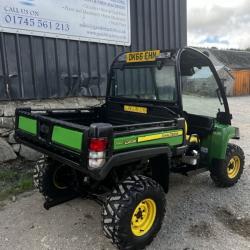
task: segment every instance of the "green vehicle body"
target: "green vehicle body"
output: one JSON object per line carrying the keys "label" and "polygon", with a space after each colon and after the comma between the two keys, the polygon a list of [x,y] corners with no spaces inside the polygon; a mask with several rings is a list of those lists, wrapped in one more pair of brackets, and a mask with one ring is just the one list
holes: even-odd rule
{"label": "green vehicle body", "polygon": [[225,125],[218,123],[216,123],[214,127],[214,132],[206,138],[205,139],[201,141],[201,147],[207,149],[208,153],[207,158],[207,165],[210,169],[212,167],[212,163],[213,159],[224,160],[225,160],[226,153],[227,147],[228,144],[231,139],[239,139],[239,137],[238,128],[229,125]]}
{"label": "green vehicle body", "polygon": [[17,142],[22,143],[44,154],[35,166],[34,183],[45,198],[44,208],[48,209],[78,197],[90,198],[102,205],[102,226],[105,234],[120,249],[142,249],[151,242],[159,230],[165,214],[166,194],[169,189],[170,173],[177,173],[185,175],[210,171],[210,175],[215,184],[221,187],[230,187],[237,183],[243,171],[244,163],[244,152],[239,146],[228,143],[232,139],[239,139],[239,129],[231,125],[232,116],[230,112],[224,87],[210,59],[204,54],[192,48],[186,48],[175,51],[154,51],[123,53],[115,58],[108,75],[107,96],[104,104],[98,107],[70,109],[33,110],[29,108],[21,108],[16,110],[15,138]]}
{"label": "green vehicle body", "polygon": [[18,129],[20,129],[27,133],[34,135],[37,135],[37,120],[22,116],[21,115],[18,119]]}
{"label": "green vehicle body", "polygon": [[[136,69],[139,65],[144,65],[148,67],[149,63],[145,62],[142,63],[138,62],[127,63],[123,61],[124,55],[117,57],[111,67],[108,79],[108,86],[106,102],[102,107],[97,107],[84,109],[48,110],[16,109],[16,139],[21,142],[46,154],[98,180],[104,180],[112,169],[120,165],[127,164],[142,160],[149,160],[153,157],[158,156],[157,148],[166,149],[164,152],[170,158],[174,157],[181,158],[190,147],[185,129],[185,119],[182,115],[183,106],[180,80],[177,76],[177,84],[176,104],[173,108],[166,103],[155,100],[138,100],[138,98],[116,97],[115,90],[112,81],[115,70],[121,70],[126,64],[128,68]],[[212,169],[214,160],[225,160],[226,153],[228,142],[232,139],[239,139],[239,130],[231,125],[231,117],[224,89],[214,67],[208,58],[204,55],[192,49],[187,48],[178,52],[167,52],[170,53],[175,53],[175,60],[165,59],[169,61],[172,60],[177,75],[181,75],[180,68],[181,54],[186,52],[191,53],[195,53],[207,61],[212,70],[220,91],[220,97],[223,102],[225,112],[218,112],[217,118],[211,118],[207,117],[203,118],[209,124],[209,132],[199,138],[199,162],[197,169],[201,168]],[[106,163],[102,169],[91,171],[88,167],[89,141],[93,138],[98,138],[103,137],[108,138],[108,148],[106,158]],[[126,120],[129,124],[119,123],[114,124],[111,120],[117,120],[116,115],[122,120]],[[184,171],[188,172],[189,168],[186,165]],[[159,67],[158,62],[151,62]],[[103,114],[110,118],[109,119],[103,118]],[[164,112],[169,117],[165,119]],[[152,148],[152,155],[148,152]],[[155,55],[161,55],[158,51]],[[168,57],[167,53],[163,54],[164,56]],[[194,169],[193,165],[190,170]],[[131,122],[134,118],[135,122]],[[172,114],[179,114],[175,116]],[[121,161],[118,160],[120,156]]]}
{"label": "green vehicle body", "polygon": [[[156,133],[142,134],[130,136],[126,136],[115,138],[113,141],[113,150],[118,152],[122,150],[127,150],[158,145],[166,145],[172,148],[176,146],[182,145],[184,140],[183,135],[184,134],[183,130],[167,130],[165,131],[161,131]],[[233,126],[216,123],[214,128],[214,132],[206,138],[201,141],[201,146],[207,149],[208,153],[207,159],[209,160],[208,163],[211,164],[212,159],[225,159],[226,151],[228,142],[232,139],[237,138],[237,134],[238,128],[233,127]],[[52,136],[52,141],[56,144],[62,145],[63,147],[70,148],[76,151],[81,151],[82,149],[83,133],[70,129],[65,128],[58,126],[54,126]],[[20,116],[18,124],[19,124],[18,128],[28,133],[35,135],[37,134],[37,121],[26,117]],[[161,134],[166,134],[170,132],[175,133],[181,132],[182,134],[174,136],[170,138],[162,138],[158,139],[153,138],[146,141],[140,142],[139,138],[153,136]]]}
{"label": "green vehicle body", "polygon": [[[81,132],[59,126],[54,126],[51,138],[51,141],[64,147],[70,148],[76,151],[81,151],[82,149],[83,133]],[[38,124],[37,120],[33,119],[23,116],[19,116],[18,123],[18,129],[19,129],[29,134],[37,136],[37,128]]]}
{"label": "green vehicle body", "polygon": [[[211,167],[212,161],[214,159],[218,159],[222,160],[225,159],[227,145],[230,140],[238,137],[238,128],[228,125],[224,125],[217,122],[214,127],[214,132],[201,141],[201,147],[206,149],[208,153],[207,158],[208,161],[205,161],[204,164],[208,163],[207,167]],[[113,139],[113,150],[118,152],[122,150],[127,150],[134,149],[142,147],[148,147],[158,145],[166,145],[172,148],[176,146],[182,145],[184,140],[183,136],[184,132],[181,130],[183,134],[169,138],[165,138],[157,139],[153,138],[148,140],[145,142],[138,142],[138,138],[154,136],[154,135],[165,134],[169,132],[168,130],[161,132],[128,136],[120,137]],[[58,126],[53,127],[52,140],[55,143],[74,150],[80,152],[82,149],[83,133],[70,129],[65,128]],[[37,121],[26,117],[20,116],[18,124],[18,128],[24,131],[33,135],[37,135]],[[180,132],[180,130],[175,130],[171,133]]]}
{"label": "green vehicle body", "polygon": [[184,140],[183,135],[184,134],[183,130],[175,130],[171,131],[165,130],[167,131],[160,131],[156,133],[143,134],[130,136],[122,137],[115,138],[113,143],[114,147],[114,151],[127,150],[139,148],[144,147],[151,147],[157,145],[165,145],[170,147],[171,148],[182,145]]}
{"label": "green vehicle body", "polygon": [[80,152],[82,149],[83,133],[78,131],[75,131],[70,129],[64,128],[60,126],[55,126],[53,127],[52,138],[52,142],[72,149]]}

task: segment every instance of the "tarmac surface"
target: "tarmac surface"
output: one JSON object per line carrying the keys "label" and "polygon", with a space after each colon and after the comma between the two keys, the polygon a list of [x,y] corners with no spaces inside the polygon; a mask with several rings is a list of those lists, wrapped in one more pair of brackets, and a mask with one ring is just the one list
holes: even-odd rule
{"label": "tarmac surface", "polygon": [[[234,117],[233,125],[241,127],[241,140],[236,142],[244,149],[246,158],[245,170],[242,178],[236,186],[228,189],[221,189],[215,187],[208,173],[190,177],[171,175],[170,191],[167,195],[167,210],[162,229],[151,245],[146,248],[150,250],[206,250],[250,250],[250,244],[250,121],[250,97],[241,97],[239,98],[229,98],[230,107]],[[77,199],[59,206],[47,211],[43,209],[43,198],[36,190],[17,197],[17,202],[8,202],[0,205],[0,250],[46,250],[50,249],[61,250],[111,250],[115,249],[103,235],[101,227],[101,208],[94,201]]]}

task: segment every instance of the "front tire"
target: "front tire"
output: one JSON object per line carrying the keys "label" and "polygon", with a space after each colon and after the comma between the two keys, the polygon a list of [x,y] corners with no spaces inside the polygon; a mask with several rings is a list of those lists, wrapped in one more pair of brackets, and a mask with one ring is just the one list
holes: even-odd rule
{"label": "front tire", "polygon": [[146,245],[150,244],[151,242],[157,234],[161,227],[165,213],[165,206],[166,202],[164,190],[156,181],[144,176],[131,176],[126,179],[115,188],[107,199],[103,207],[103,226],[104,234],[120,249],[132,250],[133,249],[144,249]]}
{"label": "front tire", "polygon": [[244,169],[245,158],[243,150],[238,146],[234,144],[228,144],[227,150],[226,153],[226,158],[223,164],[221,164],[217,166],[213,166],[213,169],[211,169],[211,177],[215,184],[219,187],[230,187],[235,185],[239,180],[240,179]]}
{"label": "front tire", "polygon": [[73,170],[70,168],[43,155],[37,162],[35,166],[34,173],[33,177],[34,185],[45,198],[46,200],[58,198],[67,196],[73,193],[73,185],[74,177]]}

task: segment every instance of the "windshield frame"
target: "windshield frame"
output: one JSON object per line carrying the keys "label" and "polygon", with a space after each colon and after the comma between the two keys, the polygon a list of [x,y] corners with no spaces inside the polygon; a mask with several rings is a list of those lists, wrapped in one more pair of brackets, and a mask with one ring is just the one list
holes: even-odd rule
{"label": "windshield frame", "polygon": [[[178,70],[180,87],[182,86],[181,71],[181,58],[184,52],[194,53],[195,54],[204,60],[206,60],[207,63],[212,72],[216,82],[219,90],[220,96],[222,100],[225,112],[219,112],[218,110],[217,117],[213,117],[219,122],[227,125],[231,125],[232,115],[231,115],[225,90],[224,86],[218,74],[214,65],[208,56],[198,50],[194,48],[186,47],[188,48],[181,49],[178,51],[177,56],[177,66]],[[183,104],[181,100],[181,107],[183,111]],[[218,100],[220,103],[220,99],[218,95]],[[181,94],[182,96],[182,92],[181,90]]]}

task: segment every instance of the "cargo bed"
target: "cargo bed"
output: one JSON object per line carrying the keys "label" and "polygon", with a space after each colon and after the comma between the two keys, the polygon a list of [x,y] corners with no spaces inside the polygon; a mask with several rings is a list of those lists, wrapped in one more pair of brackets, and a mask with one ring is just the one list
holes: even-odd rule
{"label": "cargo bed", "polygon": [[101,106],[100,108],[78,109],[64,109],[42,110],[33,110],[30,108],[16,110],[16,131],[15,136],[17,141],[33,148],[57,160],[73,167],[83,172],[90,174],[87,168],[88,162],[88,144],[90,138],[102,137],[102,133],[106,133],[105,135],[109,140],[109,145],[107,159],[125,151],[134,151],[148,147],[161,146],[170,146],[182,145],[184,141],[183,134],[183,119],[176,119],[165,121],[120,125],[113,125],[109,123],[104,123],[103,112]]}

